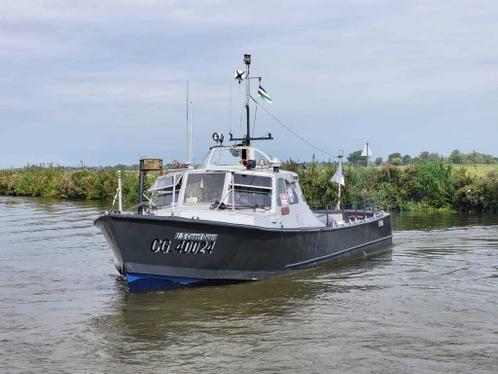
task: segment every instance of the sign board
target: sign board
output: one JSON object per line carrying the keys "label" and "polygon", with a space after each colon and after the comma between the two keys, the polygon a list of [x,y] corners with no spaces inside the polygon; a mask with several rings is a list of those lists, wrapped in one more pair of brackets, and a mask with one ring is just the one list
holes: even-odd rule
{"label": "sign board", "polygon": [[141,159],[140,162],[140,169],[144,171],[158,171],[162,170],[163,165],[162,164],[162,159],[150,159],[146,158],[148,159]]}

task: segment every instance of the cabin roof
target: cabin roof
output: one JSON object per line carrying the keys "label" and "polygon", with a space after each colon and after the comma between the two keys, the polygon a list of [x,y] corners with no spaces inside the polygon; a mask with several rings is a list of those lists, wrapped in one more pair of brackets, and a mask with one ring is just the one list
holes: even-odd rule
{"label": "cabin roof", "polygon": [[218,169],[239,170],[247,170],[246,164],[250,161],[255,164],[250,168],[253,170],[263,170],[267,169],[271,170],[275,167],[280,167],[280,162],[277,158],[272,158],[260,149],[251,146],[239,145],[234,146],[215,146],[211,147],[208,153],[198,168],[210,170]]}

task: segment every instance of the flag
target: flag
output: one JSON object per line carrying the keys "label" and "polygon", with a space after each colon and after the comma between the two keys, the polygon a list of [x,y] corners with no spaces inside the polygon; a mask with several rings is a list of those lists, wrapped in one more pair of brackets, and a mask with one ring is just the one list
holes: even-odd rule
{"label": "flag", "polygon": [[268,93],[264,89],[260,84],[259,86],[258,93],[264,101],[269,102],[267,103],[272,103],[272,99]]}
{"label": "flag", "polygon": [[330,181],[333,182],[334,182],[340,185],[345,186],[344,175],[343,177],[342,168],[342,162],[340,161],[337,169],[335,174],[331,177]]}

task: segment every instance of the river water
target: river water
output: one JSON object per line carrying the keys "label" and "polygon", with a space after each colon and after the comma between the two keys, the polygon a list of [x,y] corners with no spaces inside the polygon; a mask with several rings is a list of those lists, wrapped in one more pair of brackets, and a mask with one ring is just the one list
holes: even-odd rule
{"label": "river water", "polygon": [[392,252],[338,267],[328,266],[260,282],[129,295],[114,269],[112,253],[92,221],[105,209],[96,205],[0,197],[0,373],[107,372],[133,373],[178,372],[228,373],[283,372],[298,373],[353,372],[498,372],[498,216],[400,215],[393,217],[394,235]]}

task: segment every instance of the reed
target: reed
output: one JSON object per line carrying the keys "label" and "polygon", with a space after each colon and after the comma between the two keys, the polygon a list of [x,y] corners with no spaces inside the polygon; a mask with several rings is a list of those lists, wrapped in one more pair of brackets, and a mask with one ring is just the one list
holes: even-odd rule
{"label": "reed", "polygon": [[[351,208],[362,207],[366,203],[390,211],[423,211],[498,212],[498,172],[491,168],[485,173],[475,173],[476,166],[457,166],[442,161],[429,161],[411,165],[399,167],[388,164],[381,166],[370,167],[346,165],[343,169],[346,184],[342,190],[342,206]],[[328,181],[335,172],[335,165],[327,163],[315,164],[298,164],[289,161],[283,167],[297,172],[300,178],[302,188],[306,199],[312,208],[322,208],[326,206],[334,206],[337,198],[337,186],[332,184]]]}
{"label": "reed", "polygon": [[[93,168],[71,169],[55,167],[30,166],[20,169],[0,170],[0,195],[24,196],[50,198],[80,200],[112,200],[115,195],[117,187],[117,168]],[[138,191],[137,187],[138,171],[126,170],[122,173],[123,189],[123,197],[126,202],[131,203],[138,201]],[[155,177],[154,175],[148,175],[146,182],[147,187],[152,183]]]}
{"label": "reed", "polygon": [[[361,207],[365,201],[373,202],[377,207],[392,211],[423,211],[428,210],[474,212],[498,211],[498,172],[492,168],[483,172],[475,173],[476,166],[454,166],[443,161],[430,161],[399,167],[388,164],[370,167],[346,165],[343,170],[346,182],[342,196],[342,207]],[[47,198],[110,201],[114,197],[117,186],[117,168],[86,168],[76,169],[48,166],[31,166],[20,169],[0,170],[0,195],[26,196]],[[284,169],[298,172],[305,197],[312,208],[333,207],[336,203],[337,186],[329,181],[335,170],[335,165],[330,163],[297,164],[290,161],[283,165]],[[138,191],[137,186],[138,170],[124,170],[123,175],[123,199],[129,204],[135,204],[138,200]],[[152,183],[156,175],[149,174],[146,181],[146,187]]]}

